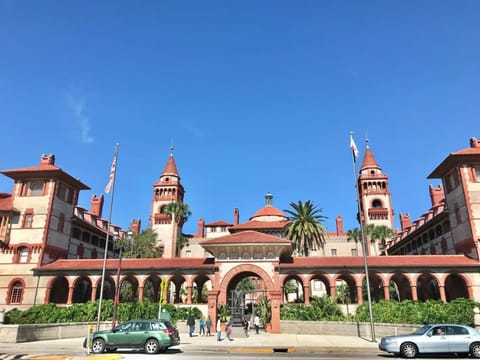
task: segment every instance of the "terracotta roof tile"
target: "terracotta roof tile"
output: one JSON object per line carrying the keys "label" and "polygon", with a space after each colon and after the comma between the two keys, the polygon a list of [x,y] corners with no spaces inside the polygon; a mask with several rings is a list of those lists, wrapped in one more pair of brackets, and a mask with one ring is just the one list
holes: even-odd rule
{"label": "terracotta roof tile", "polygon": [[231,226],[234,224],[230,223],[226,222],[226,221],[221,220],[219,221],[215,221],[204,225],[207,226]]}
{"label": "terracotta roof tile", "polygon": [[284,226],[290,222],[289,220],[277,221],[259,221],[253,220],[248,222],[232,226],[230,229],[232,231],[241,230],[252,229],[250,230],[259,229],[275,229],[275,230],[279,229],[283,229]]}
{"label": "terracotta roof tile", "polygon": [[[370,270],[379,267],[388,267],[392,268],[401,267],[426,267],[433,266],[456,267],[462,266],[471,267],[479,267],[479,262],[461,255],[423,255],[413,256],[404,255],[400,256],[371,256],[367,257],[367,264]],[[303,257],[284,259],[281,263],[282,268],[289,267],[303,267],[320,268],[343,267],[347,268],[364,267],[364,260],[363,256],[329,256],[327,257],[319,256],[317,257]]]}
{"label": "terracotta roof tile", "polygon": [[[137,259],[128,259],[124,258],[122,261],[122,270],[135,269],[169,269],[173,268],[177,269],[196,268],[211,268],[214,263],[214,258],[183,258],[171,259],[159,258]],[[76,270],[98,270],[103,268],[103,259],[61,259],[49,264],[35,268],[36,271],[63,271],[75,269]],[[106,269],[111,270],[116,270],[118,267],[118,259],[107,259]]]}

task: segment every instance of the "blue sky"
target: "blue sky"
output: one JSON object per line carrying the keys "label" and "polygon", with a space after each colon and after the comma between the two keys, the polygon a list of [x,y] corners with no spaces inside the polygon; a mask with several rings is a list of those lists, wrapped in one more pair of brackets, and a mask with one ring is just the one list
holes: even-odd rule
{"label": "blue sky", "polygon": [[[355,140],[363,157],[366,136],[380,166],[389,177],[397,229],[399,213],[410,213],[413,221],[431,206],[427,187],[440,182],[425,178],[450,152],[469,147],[469,137],[479,136],[480,58],[480,1],[60,1],[23,1],[5,0],[0,2],[0,115],[3,130],[0,135],[3,154],[0,169],[36,166],[42,153],[55,153],[57,165],[93,188],[81,194],[80,205],[89,209],[91,195],[104,192],[116,143],[120,144],[112,222],[127,228],[131,219],[142,219],[142,227],[147,228],[154,182],[159,178],[169,155],[173,138],[175,157],[192,216],[183,229],[188,233],[196,232],[198,219],[232,221],[234,208],[239,208],[242,223],[263,205],[266,191],[274,194],[273,205],[283,211],[292,202],[311,200],[327,215],[327,230],[334,231],[336,215],[343,216],[345,229],[355,228],[356,199],[348,132],[355,132]],[[3,175],[0,179],[0,191],[11,192],[14,183]],[[108,195],[103,215],[108,215]]]}

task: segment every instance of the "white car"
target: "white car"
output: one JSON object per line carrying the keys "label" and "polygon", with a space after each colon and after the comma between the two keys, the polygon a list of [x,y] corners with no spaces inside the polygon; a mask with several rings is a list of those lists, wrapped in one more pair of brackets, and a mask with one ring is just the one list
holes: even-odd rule
{"label": "white car", "polygon": [[480,332],[473,328],[468,326],[452,324],[430,324],[422,327],[412,334],[404,335],[388,336],[382,337],[381,341],[378,346],[380,350],[407,358],[414,358],[419,354],[447,353],[468,354],[474,358],[480,358]]}

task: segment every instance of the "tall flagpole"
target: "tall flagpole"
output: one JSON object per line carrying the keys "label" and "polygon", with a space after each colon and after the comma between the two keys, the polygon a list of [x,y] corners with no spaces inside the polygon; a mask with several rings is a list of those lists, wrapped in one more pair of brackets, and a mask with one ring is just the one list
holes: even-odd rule
{"label": "tall flagpole", "polygon": [[353,138],[353,132],[350,132],[350,147],[352,151],[352,157],[354,173],[356,194],[357,194],[357,207],[360,225],[361,231],[362,245],[363,252],[364,268],[366,280],[367,294],[368,306],[370,319],[371,335],[371,341],[376,342],[374,322],[372,307],[370,285],[368,268],[367,253],[367,245],[365,240],[365,236],[364,223],[362,219],[361,205],[360,200],[360,193],[358,188],[358,184],[357,169],[356,160],[359,155],[359,152]]}
{"label": "tall flagpole", "polygon": [[119,144],[117,143],[115,148],[115,152],[109,177],[109,181],[104,191],[108,194],[112,190],[110,200],[109,215],[107,225],[106,237],[102,270],[101,285],[98,308],[97,317],[96,331],[99,331],[101,317],[103,296],[104,287],[106,270],[106,266],[108,254],[108,249],[110,230],[110,226],[111,222],[113,205],[116,173],[118,152],[119,148]]}

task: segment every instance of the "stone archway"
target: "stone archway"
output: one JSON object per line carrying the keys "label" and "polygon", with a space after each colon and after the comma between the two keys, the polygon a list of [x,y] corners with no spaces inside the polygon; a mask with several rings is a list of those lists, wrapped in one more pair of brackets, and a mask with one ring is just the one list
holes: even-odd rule
{"label": "stone archway", "polygon": [[272,278],[265,269],[257,265],[256,264],[240,264],[228,270],[224,276],[220,280],[217,286],[213,290],[209,292],[209,302],[208,307],[210,317],[216,321],[216,310],[220,303],[227,303],[228,295],[228,290],[241,279],[248,276],[254,276],[260,279],[263,284],[263,289],[270,300],[271,306],[271,333],[280,333],[280,308],[282,292],[279,284],[275,284]]}

